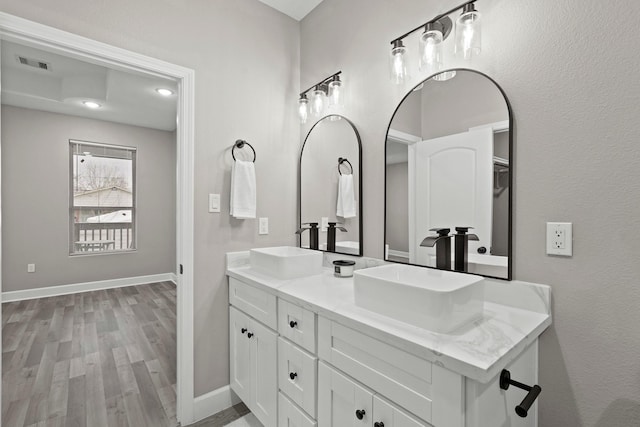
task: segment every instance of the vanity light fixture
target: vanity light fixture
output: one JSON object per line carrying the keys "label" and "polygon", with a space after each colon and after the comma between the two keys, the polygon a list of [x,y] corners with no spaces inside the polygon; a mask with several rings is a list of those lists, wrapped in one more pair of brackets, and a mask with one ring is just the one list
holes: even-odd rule
{"label": "vanity light fixture", "polygon": [[101,104],[98,103],[93,101],[83,101],[83,105],[91,109],[97,109],[101,107]]}
{"label": "vanity light fixture", "polygon": [[480,13],[475,9],[474,3],[478,0],[471,0],[435,17],[429,21],[413,29],[391,41],[391,54],[390,61],[391,79],[394,84],[402,84],[409,79],[408,65],[408,52],[402,40],[416,31],[423,29],[419,43],[419,69],[435,75],[434,80],[444,81],[454,77],[456,72],[446,72],[435,74],[444,69],[443,54],[443,44],[451,32],[453,24],[448,15],[462,9],[462,14],[456,19],[455,42],[454,52],[462,58],[468,60],[481,53]]}
{"label": "vanity light fixture", "polygon": [[170,96],[174,94],[174,91],[171,90],[166,88],[156,88],[155,91],[161,95],[166,97]]}
{"label": "vanity light fixture", "polygon": [[[340,79],[341,70],[332,75],[315,84],[306,90],[300,93],[298,101],[298,114],[301,123],[306,123],[310,111],[315,117],[320,117],[325,111],[325,107],[334,108],[344,106],[344,84]],[[306,96],[311,91],[310,97]]]}

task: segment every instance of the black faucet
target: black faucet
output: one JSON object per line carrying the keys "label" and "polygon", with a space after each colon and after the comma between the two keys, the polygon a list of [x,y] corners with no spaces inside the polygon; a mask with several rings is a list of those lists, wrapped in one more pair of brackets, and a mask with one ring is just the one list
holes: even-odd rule
{"label": "black faucet", "polygon": [[319,249],[319,230],[317,222],[311,222],[309,223],[305,223],[302,225],[309,225],[309,227],[302,227],[295,233],[301,235],[305,230],[309,230],[309,237],[310,249],[315,249],[315,250]]}
{"label": "black faucet", "polygon": [[474,228],[472,227],[454,227],[457,233],[454,235],[455,247],[455,254],[454,267],[455,271],[463,272],[467,272],[468,268],[467,256],[468,252],[468,240],[478,241],[479,239],[477,235],[473,234],[467,234],[469,230]]}
{"label": "black faucet", "polygon": [[434,231],[439,235],[435,236],[429,236],[423,240],[420,246],[427,247],[433,247],[435,244],[436,252],[436,266],[438,269],[451,270],[451,236],[449,235],[450,229],[448,228],[433,228],[428,231]]}
{"label": "black faucet", "polygon": [[346,228],[339,226],[337,226],[338,222],[328,222],[327,245],[327,252],[335,252],[336,246],[336,229],[337,229],[343,232],[347,232]]}

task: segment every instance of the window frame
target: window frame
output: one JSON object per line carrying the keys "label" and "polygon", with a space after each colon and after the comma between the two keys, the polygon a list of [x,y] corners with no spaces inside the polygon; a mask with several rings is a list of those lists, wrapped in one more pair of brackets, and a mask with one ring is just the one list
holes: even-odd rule
{"label": "window frame", "polygon": [[[117,254],[136,253],[138,248],[137,229],[137,157],[138,151],[137,147],[103,143],[92,141],[87,141],[75,139],[69,139],[69,178],[68,182],[69,186],[69,208],[68,212],[69,230],[68,234],[69,238],[68,245],[69,256],[75,257],[80,256],[109,255]],[[76,209],[74,198],[74,148],[76,145],[89,146],[111,149],[131,151],[132,172],[131,184],[132,190],[132,207],[123,207],[131,210],[131,247],[124,249],[115,249],[115,244],[113,250],[86,251],[77,251],[75,247],[75,228],[74,213]],[[104,206],[84,206],[81,208],[92,209],[104,209]]]}

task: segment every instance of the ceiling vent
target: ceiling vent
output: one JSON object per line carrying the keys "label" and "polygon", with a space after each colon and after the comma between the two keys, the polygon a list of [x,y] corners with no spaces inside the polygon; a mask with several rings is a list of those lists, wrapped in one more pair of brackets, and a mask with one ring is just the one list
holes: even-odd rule
{"label": "ceiling vent", "polygon": [[51,67],[50,63],[32,58],[28,58],[24,56],[17,55],[18,62],[23,65],[42,70],[46,71],[50,71]]}

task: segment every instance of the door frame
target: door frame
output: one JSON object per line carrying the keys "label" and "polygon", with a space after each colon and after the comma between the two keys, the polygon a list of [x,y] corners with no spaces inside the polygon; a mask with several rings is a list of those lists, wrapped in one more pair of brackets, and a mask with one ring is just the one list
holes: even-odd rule
{"label": "door frame", "polygon": [[[116,47],[8,14],[0,12],[0,39],[10,41],[56,52],[89,62],[125,71],[132,71],[172,79],[178,84],[177,105],[177,120],[176,139],[177,145],[176,182],[176,238],[177,310],[177,419],[184,425],[194,422],[194,320],[193,316],[194,300],[194,172],[195,74],[194,70]],[[0,290],[1,286],[1,264],[0,266]]]}

